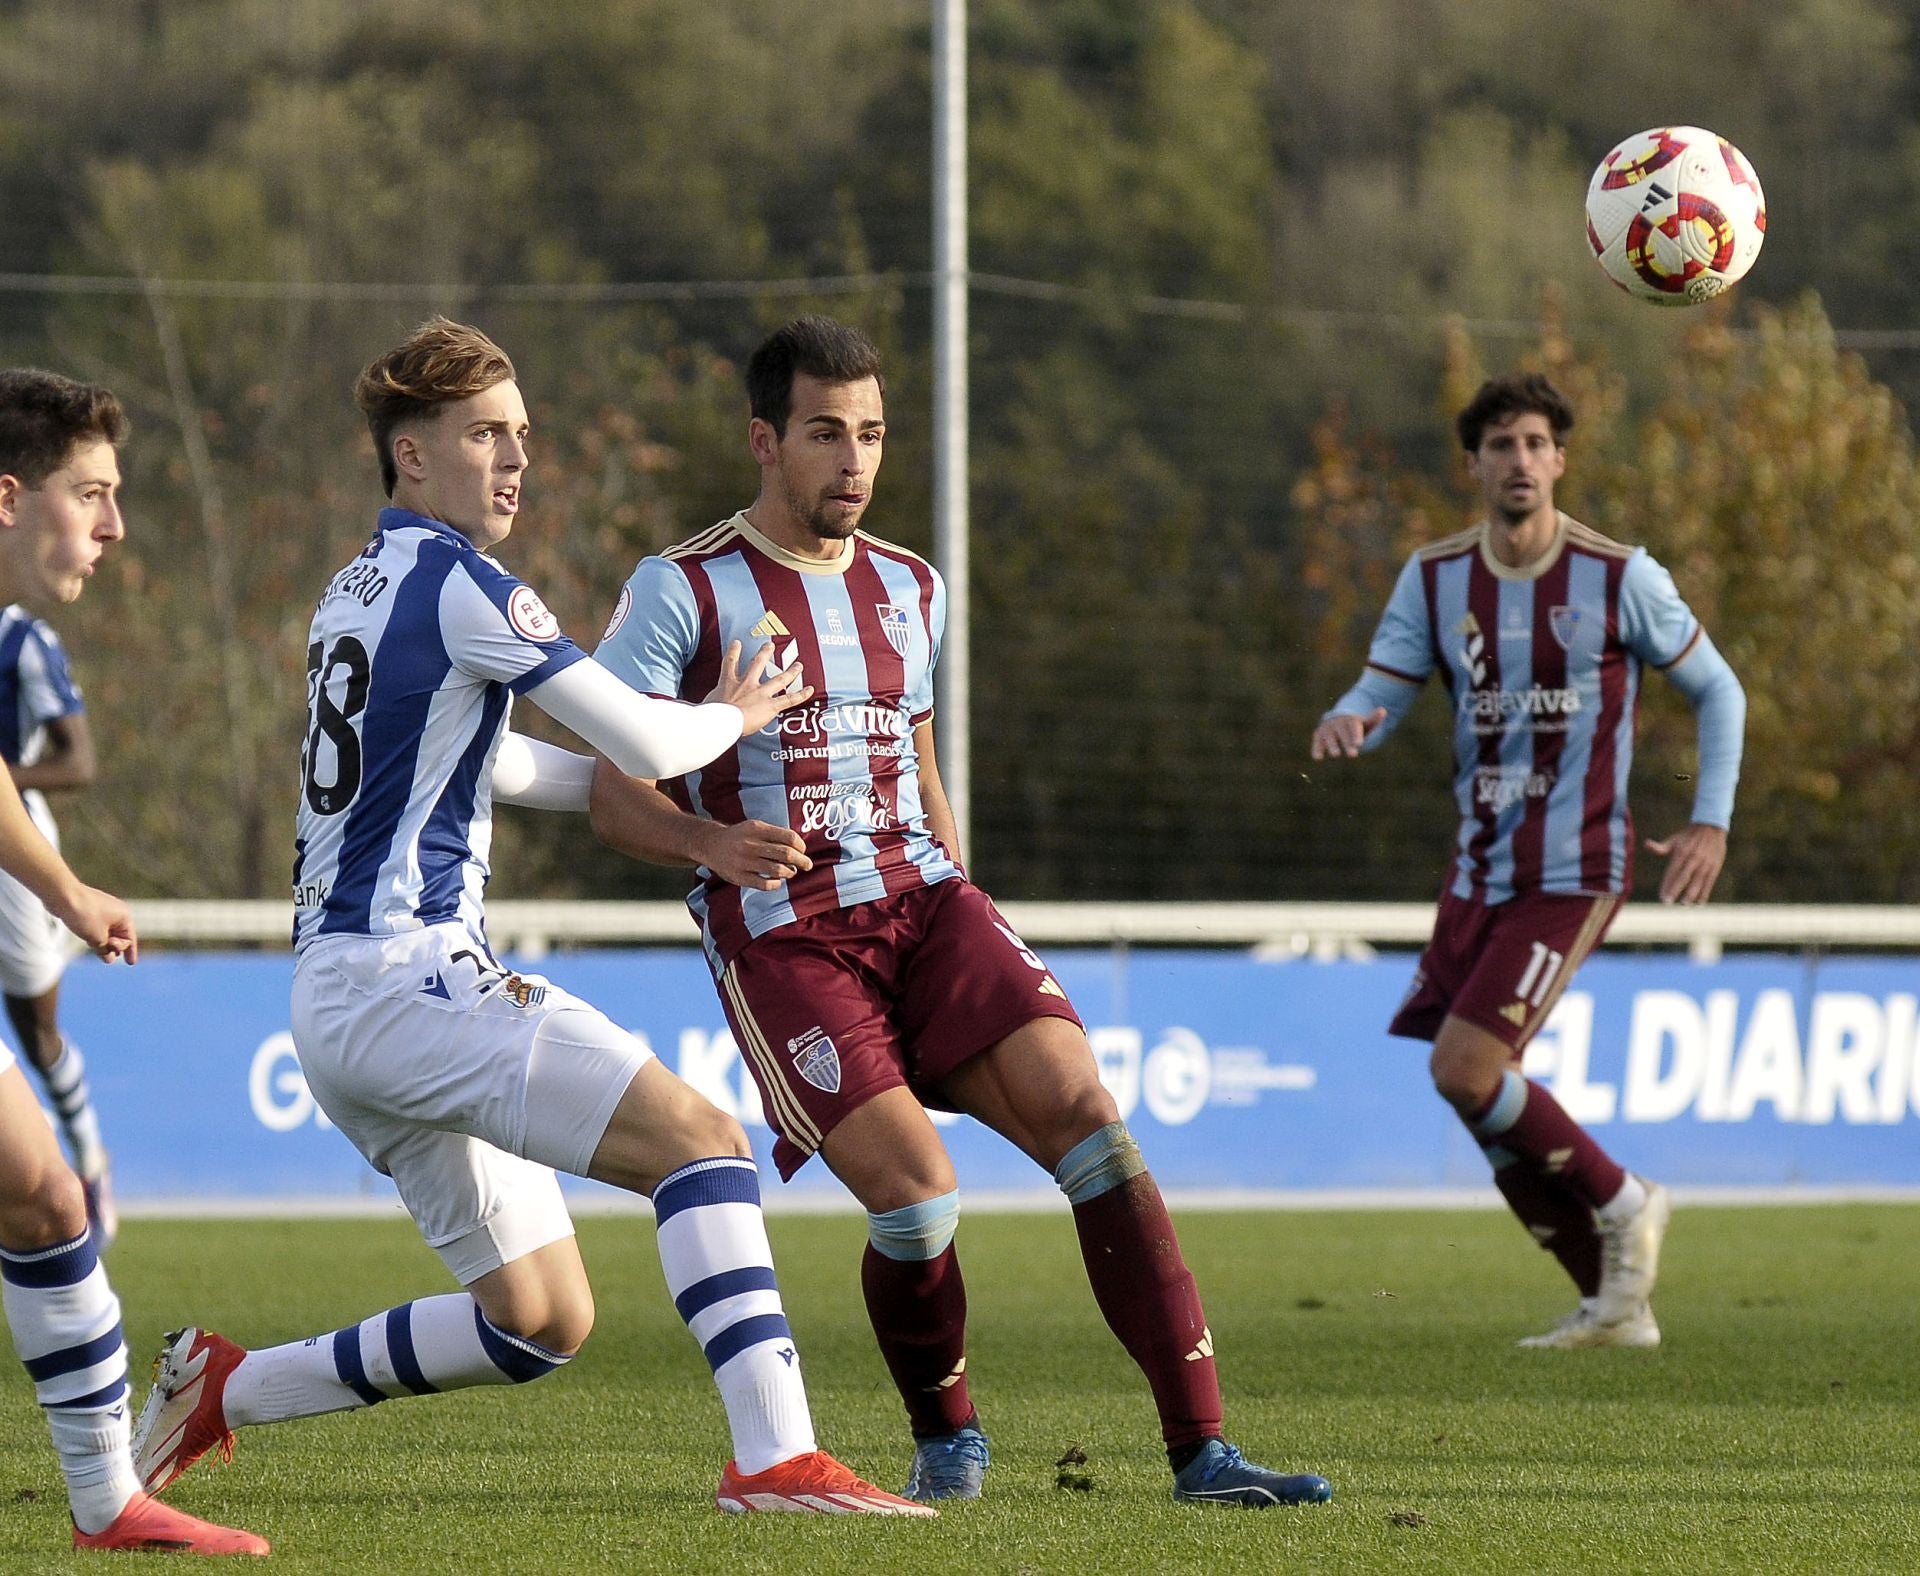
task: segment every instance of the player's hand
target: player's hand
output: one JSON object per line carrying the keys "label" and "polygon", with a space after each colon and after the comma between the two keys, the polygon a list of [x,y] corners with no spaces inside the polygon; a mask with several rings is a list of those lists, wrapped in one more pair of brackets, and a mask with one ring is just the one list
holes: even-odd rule
{"label": "player's hand", "polygon": [[1313,731],[1310,750],[1311,758],[1316,761],[1329,758],[1357,757],[1365,740],[1387,719],[1385,707],[1378,707],[1367,716],[1337,713],[1324,718]]}
{"label": "player's hand", "polygon": [[1645,846],[1651,853],[1668,858],[1669,862],[1662,878],[1659,896],[1662,903],[1688,905],[1707,902],[1725,861],[1727,845],[1727,829],[1698,823],[1694,823],[1665,839],[1645,839]]}
{"label": "player's hand", "polygon": [[815,689],[802,684],[802,668],[799,662],[769,675],[774,648],[770,641],[758,650],[743,672],[740,666],[741,642],[729,642],[723,661],[719,680],[706,700],[735,705],[743,714],[742,738],[759,731],[780,714],[812,699]]}
{"label": "player's hand", "polygon": [[755,820],[730,824],[706,823],[697,856],[701,865],[735,886],[764,891],[776,890],[780,884],[813,867],[801,837],[789,828]]}
{"label": "player's hand", "polygon": [[73,892],[57,905],[49,904],[49,911],[78,936],[98,956],[108,962],[124,959],[130,965],[138,960],[138,939],[130,909],[124,901],[113,894],[76,882]]}

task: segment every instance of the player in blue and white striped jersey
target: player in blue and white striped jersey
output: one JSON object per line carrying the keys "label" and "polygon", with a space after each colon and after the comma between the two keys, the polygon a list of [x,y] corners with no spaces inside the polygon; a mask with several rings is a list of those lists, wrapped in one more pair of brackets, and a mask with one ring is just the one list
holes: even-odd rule
{"label": "player in blue and white striped jersey", "polygon": [[[127,1366],[120,1307],[102,1264],[81,1181],[62,1159],[59,1144],[9,1051],[0,1046],[0,1298],[13,1342],[46,1417],[66,1484],[74,1547],[118,1551],[153,1549],[202,1555],[267,1555],[268,1542],[248,1532],[205,1523],[143,1494],[130,1449]],[[106,547],[124,538],[117,450],[129,431],[123,411],[111,391],[34,369],[0,371],[0,603],[21,597],[64,604],[78,597]],[[138,939],[126,903],[80,882],[29,816],[9,771],[0,768],[0,867],[105,960],[137,961]]]}
{"label": "player in blue and white striped jersey", "polygon": [[327,583],[312,620],[295,873],[294,1041],[318,1104],[376,1169],[391,1176],[417,1225],[466,1291],[418,1299],[321,1337],[252,1352],[201,1328],[172,1336],[135,1437],[142,1478],[156,1493],[239,1427],[375,1404],[394,1397],[539,1378],[572,1359],[593,1324],[593,1300],[555,1173],[564,1169],[651,1196],[668,1289],[710,1361],[736,1448],[716,1496],[721,1509],[921,1514],[819,1452],[761,1218],[756,1171],[744,1132],[596,1009],[542,978],[509,972],[493,957],[482,917],[494,801],[585,811],[596,760],[509,734],[512,698],[523,694],[628,771],[665,776],[695,769],[812,695],[794,668],[769,676],[765,649],[742,671],[736,645],[704,704],[639,698],[570,641],[539,597],[486,552],[508,535],[520,505],[530,426],[510,360],[479,331],[436,318],[367,368],[357,386],[391,500],[367,546]]}
{"label": "player in blue and white striped jersey", "polygon": [[[105,1149],[80,1050],[61,1031],[58,1008],[60,983],[71,954],[66,931],[27,886],[0,871],[0,995],[17,1042],[47,1088],[85,1190],[97,1244],[104,1252],[117,1230]],[[58,849],[59,831],[46,799],[46,791],[83,787],[94,779],[95,753],[82,694],[72,675],[64,647],[54,629],[19,604],[0,609],[0,754],[36,827]]]}

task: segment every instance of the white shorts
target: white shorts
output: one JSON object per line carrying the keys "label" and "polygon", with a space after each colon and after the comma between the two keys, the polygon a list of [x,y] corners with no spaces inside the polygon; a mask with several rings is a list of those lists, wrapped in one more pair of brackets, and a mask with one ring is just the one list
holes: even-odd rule
{"label": "white shorts", "polygon": [[319,1105],[376,1170],[390,1176],[424,1237],[463,1285],[573,1233],[554,1171],[584,1175],[622,1095],[652,1052],[581,999],[537,976],[508,974],[492,963],[464,927],[450,923],[388,938],[332,937],[308,946],[295,963],[291,1027],[304,1076]]}
{"label": "white shorts", "polygon": [[[11,876],[0,871],[0,992],[12,997],[34,1000],[57,985],[78,943],[33,893]],[[33,790],[21,796],[32,819],[56,850],[59,846],[58,830],[41,794]]]}

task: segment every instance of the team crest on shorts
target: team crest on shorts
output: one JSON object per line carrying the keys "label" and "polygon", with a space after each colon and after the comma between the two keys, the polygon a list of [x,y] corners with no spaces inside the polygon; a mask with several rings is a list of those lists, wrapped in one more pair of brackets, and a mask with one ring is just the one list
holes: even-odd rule
{"label": "team crest on shorts", "polygon": [[538,1005],[543,1001],[547,988],[544,984],[536,984],[528,981],[516,974],[509,974],[501,987],[502,993],[517,1006],[523,1009]]}
{"label": "team crest on shorts", "polygon": [[908,653],[911,633],[910,615],[908,609],[889,603],[875,605],[883,634],[896,654],[905,659]]}
{"label": "team crest on shorts", "polygon": [[841,1064],[834,1042],[820,1028],[816,1027],[788,1040],[788,1050],[801,1077],[810,1084],[826,1093],[839,1093],[842,1077]]}

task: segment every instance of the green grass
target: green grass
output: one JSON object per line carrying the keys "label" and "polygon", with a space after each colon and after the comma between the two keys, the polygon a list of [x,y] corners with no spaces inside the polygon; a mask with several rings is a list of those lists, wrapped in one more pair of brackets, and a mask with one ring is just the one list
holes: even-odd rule
{"label": "green grass", "polygon": [[[1323,1471],[1337,1488],[1331,1506],[1260,1514],[1172,1505],[1146,1387],[1097,1319],[1064,1215],[969,1217],[961,1228],[972,1310],[970,1378],[995,1450],[988,1499],[928,1522],[717,1515],[710,1498],[727,1441],[703,1362],[667,1303],[647,1220],[591,1218],[580,1229],[601,1306],[597,1334],[571,1368],[537,1385],[418,1400],[243,1434],[233,1465],[199,1467],[172,1494],[182,1506],[267,1533],[287,1571],[932,1572],[1373,1571],[1852,1571],[1920,1569],[1919,1206],[1683,1209],[1675,1219],[1658,1306],[1667,1341],[1659,1352],[1521,1353],[1512,1345],[1571,1306],[1557,1271],[1501,1212],[1187,1214],[1180,1223],[1218,1343],[1230,1435],[1269,1464]],[[133,1221],[110,1259],[140,1380],[164,1327],[195,1319],[256,1345],[320,1332],[447,1283],[405,1224],[382,1221],[184,1223]],[[864,1321],[855,1272],[863,1225],[856,1217],[775,1217],[773,1236],[823,1444],[894,1488],[906,1466],[905,1425]],[[0,1569],[72,1570],[59,1475],[23,1372],[10,1366],[0,1420]],[[1086,1453],[1087,1490],[1057,1487],[1056,1460],[1072,1445]]]}

